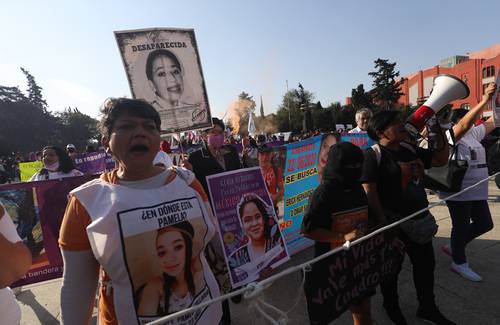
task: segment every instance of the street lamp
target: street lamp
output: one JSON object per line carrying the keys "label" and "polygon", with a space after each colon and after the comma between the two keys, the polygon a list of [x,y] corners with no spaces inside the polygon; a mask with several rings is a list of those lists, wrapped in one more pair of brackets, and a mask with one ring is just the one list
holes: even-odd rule
{"label": "street lamp", "polygon": [[[287,97],[286,100],[286,104],[288,112],[289,128],[288,132],[289,130],[290,132],[292,131],[291,124],[291,115],[289,101],[289,97]],[[286,80],[286,95],[284,96],[288,96],[288,80]]]}

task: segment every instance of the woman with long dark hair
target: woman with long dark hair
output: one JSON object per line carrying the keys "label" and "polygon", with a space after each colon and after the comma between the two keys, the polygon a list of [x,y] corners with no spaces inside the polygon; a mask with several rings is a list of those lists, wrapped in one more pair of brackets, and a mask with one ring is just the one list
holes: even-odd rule
{"label": "woman with long dark hair", "polygon": [[274,267],[274,264],[282,259],[286,253],[284,249],[278,224],[274,217],[274,209],[272,205],[268,205],[258,196],[252,193],[243,195],[237,207],[238,215],[240,219],[243,231],[247,238],[247,242],[232,253],[228,258],[229,265],[238,281],[242,281],[248,278],[258,278],[263,270],[269,267]]}
{"label": "woman with long dark hair", "polygon": [[72,161],[66,152],[62,149],[58,147],[54,146],[47,146],[42,149],[42,159],[44,167],[40,171],[36,173],[31,177],[30,181],[39,181],[53,179],[57,179],[67,177],[80,176],[84,174],[76,169]]}
{"label": "woman with long dark hair", "polygon": [[257,258],[275,246],[278,241],[279,243],[280,235],[277,223],[273,217],[273,208],[267,205],[257,196],[253,194],[246,194],[242,199],[238,208],[238,213],[242,223],[245,232],[249,239],[248,249],[251,260]]}
{"label": "woman with long dark hair", "polygon": [[195,284],[191,262],[192,258],[194,229],[189,222],[182,222],[165,228],[159,229],[156,239],[156,246],[157,254],[162,270],[162,274],[149,281],[142,287],[137,292],[139,302],[138,313],[145,316],[152,315],[166,315],[186,308],[190,306],[196,293]]}

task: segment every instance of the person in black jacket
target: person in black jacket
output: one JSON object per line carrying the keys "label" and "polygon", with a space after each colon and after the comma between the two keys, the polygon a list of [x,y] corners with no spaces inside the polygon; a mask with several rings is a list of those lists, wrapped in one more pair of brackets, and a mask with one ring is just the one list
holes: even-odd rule
{"label": "person in black jacket", "polygon": [[[184,160],[184,167],[193,171],[196,177],[203,187],[206,193],[209,193],[208,185],[206,179],[207,176],[242,168],[239,156],[234,146],[228,145],[224,145],[224,133],[225,127],[223,121],[217,118],[212,118],[213,128],[206,130],[206,141],[201,149],[193,152],[189,155],[188,160]],[[222,291],[227,290],[224,283],[228,283],[228,273],[223,254],[222,248],[219,240],[212,240],[207,247],[206,257],[212,269],[218,280]],[[230,324],[230,311],[228,301],[222,301],[223,313],[222,324]],[[238,302],[241,297],[232,300]],[[227,280],[224,275],[227,275]]]}
{"label": "person in black jacket", "polygon": [[206,131],[206,140],[204,146],[200,149],[190,154],[188,160],[184,162],[185,167],[192,170],[204,188],[204,189],[208,194],[208,188],[206,178],[206,176],[212,175],[241,168],[241,163],[235,147],[230,145],[224,145],[224,124],[219,118],[212,118],[213,127]]}

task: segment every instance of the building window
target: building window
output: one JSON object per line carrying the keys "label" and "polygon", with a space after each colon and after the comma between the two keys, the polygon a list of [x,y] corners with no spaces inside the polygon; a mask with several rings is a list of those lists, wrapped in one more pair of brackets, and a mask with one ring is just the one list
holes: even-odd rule
{"label": "building window", "polygon": [[495,75],[495,67],[493,66],[490,66],[483,68],[482,73],[483,79],[496,76]]}

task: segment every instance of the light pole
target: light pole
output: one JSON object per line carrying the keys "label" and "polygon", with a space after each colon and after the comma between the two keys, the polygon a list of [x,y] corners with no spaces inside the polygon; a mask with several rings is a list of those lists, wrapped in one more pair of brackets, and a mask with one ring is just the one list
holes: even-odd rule
{"label": "light pole", "polygon": [[[289,130],[290,132],[292,131],[291,126],[291,115],[289,101],[289,97],[287,97],[286,104],[288,112],[289,128],[288,132]],[[289,95],[288,94],[288,80],[286,80],[286,92],[285,96]]]}

